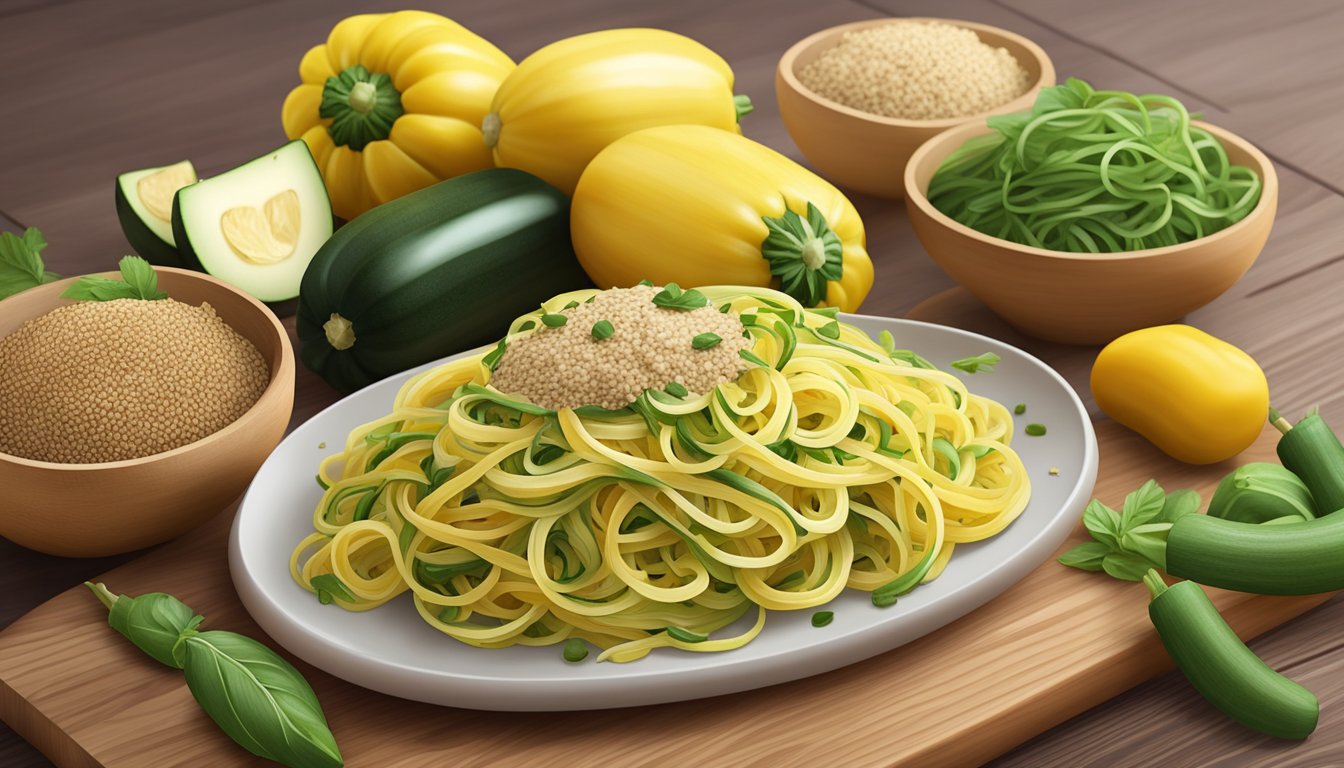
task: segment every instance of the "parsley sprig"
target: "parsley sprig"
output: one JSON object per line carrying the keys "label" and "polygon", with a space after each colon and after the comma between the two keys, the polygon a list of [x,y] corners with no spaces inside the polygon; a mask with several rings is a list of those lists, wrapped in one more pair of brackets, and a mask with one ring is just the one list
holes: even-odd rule
{"label": "parsley sprig", "polygon": [[59,275],[45,270],[40,253],[48,245],[38,229],[30,227],[20,236],[10,232],[0,233],[0,299],[19,293],[30,288],[60,279]]}
{"label": "parsley sprig", "polygon": [[119,299],[161,300],[169,298],[167,293],[158,290],[156,273],[151,265],[143,258],[136,256],[125,256],[118,262],[121,275],[120,280],[91,275],[82,277],[63,292],[61,297],[82,301],[109,301]]}
{"label": "parsley sprig", "polygon": [[1064,565],[1089,571],[1104,571],[1113,578],[1130,581],[1140,581],[1150,568],[1166,570],[1166,538],[1174,522],[1181,517],[1198,511],[1201,501],[1197,492],[1190,490],[1180,490],[1167,494],[1155,480],[1150,480],[1141,487],[1127,496],[1120,511],[1115,511],[1098,500],[1093,500],[1084,511],[1083,523],[1093,540],[1073,548],[1058,559]]}

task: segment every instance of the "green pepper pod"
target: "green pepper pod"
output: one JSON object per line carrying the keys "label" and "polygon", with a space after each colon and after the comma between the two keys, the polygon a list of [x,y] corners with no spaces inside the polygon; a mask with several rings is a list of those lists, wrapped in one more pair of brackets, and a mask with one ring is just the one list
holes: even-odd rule
{"label": "green pepper pod", "polygon": [[1274,525],[1259,525],[1190,513],[1176,520],[1167,535],[1165,552],[1166,570],[1169,574],[1210,586],[1262,595],[1308,595],[1344,589],[1344,515],[1332,515],[1307,521]]}
{"label": "green pepper pod", "polygon": [[1271,409],[1271,422],[1283,432],[1276,449],[1282,464],[1301,479],[1312,495],[1318,515],[1327,515],[1344,508],[1344,446],[1318,413],[1312,412],[1289,428],[1287,423]]}
{"label": "green pepper pod", "polygon": [[1311,492],[1297,475],[1284,467],[1274,463],[1254,462],[1240,467],[1222,479],[1211,498],[1208,510],[1209,515],[1234,521],[1257,524],[1287,517],[1295,517],[1305,520],[1315,519],[1317,510]]}
{"label": "green pepper pod", "polygon": [[1150,618],[1170,656],[1189,681],[1207,701],[1243,725],[1279,738],[1303,740],[1315,730],[1319,716],[1319,704],[1315,695],[1299,684],[1275,672],[1249,649],[1223,619],[1204,591],[1195,583],[1186,581],[1167,587],[1155,571],[1150,570],[1144,580],[1154,595],[1148,607]]}

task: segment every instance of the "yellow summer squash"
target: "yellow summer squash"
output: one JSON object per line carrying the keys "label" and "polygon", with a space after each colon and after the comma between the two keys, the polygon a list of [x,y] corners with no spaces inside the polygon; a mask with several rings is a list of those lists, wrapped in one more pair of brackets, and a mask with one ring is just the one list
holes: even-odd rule
{"label": "yellow summer squash", "polygon": [[807,306],[831,306],[854,312],[873,286],[873,268],[867,252],[863,223],[850,201],[834,186],[783,155],[738,134],[704,126],[682,125],[651,128],[618,139],[595,157],[584,172],[572,199],[571,234],[576,254],[590,277],[602,288],[630,286],[644,279],[687,287],[722,284],[777,287]]}
{"label": "yellow summer squash", "polygon": [[1091,372],[1091,389],[1098,405],[1109,417],[1137,432],[1173,458],[1189,464],[1211,464],[1231,458],[1248,448],[1258,437],[1266,423],[1269,405],[1268,381],[1258,364],[1244,351],[1201,330],[1185,325],[1176,324],[1141,329],[1117,338],[1101,350]]}

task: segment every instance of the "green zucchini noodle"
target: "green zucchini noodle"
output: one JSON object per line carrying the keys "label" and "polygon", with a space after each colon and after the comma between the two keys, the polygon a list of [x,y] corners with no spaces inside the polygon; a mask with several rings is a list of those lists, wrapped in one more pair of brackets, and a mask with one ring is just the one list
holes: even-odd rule
{"label": "green zucchini noodle", "polygon": [[[751,338],[751,361],[736,381],[684,398],[648,389],[632,406],[614,412],[591,407],[551,411],[491,388],[489,358],[478,353],[417,374],[400,389],[391,414],[354,429],[341,452],[323,460],[318,477],[326,489],[312,519],[316,531],[297,545],[290,564],[297,583],[350,611],[373,609],[409,590],[420,616],[439,631],[474,646],[550,645],[576,636],[605,649],[598,660],[631,661],[665,645],[696,652],[739,648],[760,633],[768,610],[798,610],[823,605],[848,588],[898,595],[938,576],[959,544],[997,535],[1023,511],[1030,493],[1027,473],[1010,444],[1013,417],[1002,404],[969,392],[958,378],[842,322],[836,335],[833,310],[807,310],[786,294],[752,287],[701,288],[713,303],[738,314]],[[507,341],[535,331],[540,316],[596,294],[590,290],[561,295],[513,323]],[[746,614],[756,620],[742,635],[713,636]],[[341,589],[319,591],[335,577]]]}
{"label": "green zucchini noodle", "polygon": [[1174,245],[1210,235],[1246,217],[1257,205],[1263,183],[1253,169],[1231,164],[1222,144],[1211,133],[1191,124],[1191,116],[1181,102],[1166,95],[1136,95],[1120,91],[1096,91],[1083,81],[1071,78],[1066,84],[1042,90],[1032,111],[987,118],[994,134],[972,138],[948,156],[930,181],[927,197],[932,205],[957,222],[994,237],[1049,250],[1085,253],[1123,252]]}

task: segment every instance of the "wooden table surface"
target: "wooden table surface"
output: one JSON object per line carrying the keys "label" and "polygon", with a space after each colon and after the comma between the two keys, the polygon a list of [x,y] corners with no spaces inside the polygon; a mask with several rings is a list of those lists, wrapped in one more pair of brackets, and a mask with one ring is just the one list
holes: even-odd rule
{"label": "wooden table surface", "polygon": [[[422,4],[455,18],[493,41],[516,59],[559,37],[609,27],[654,26],[689,34],[726,57],[757,109],[744,123],[745,134],[800,159],[777,114],[772,84],[775,62],[789,45],[812,31],[842,22],[888,15],[925,15],[975,20],[1020,32],[1045,47],[1061,77],[1079,76],[1101,87],[1173,94],[1215,123],[1253,140],[1277,162],[1282,187],[1278,222],[1260,261],[1234,289],[1187,320],[1250,351],[1267,371],[1276,402],[1292,413],[1318,403],[1328,419],[1343,424],[1344,317],[1344,152],[1334,120],[1344,117],[1344,3],[1315,0],[1270,5],[1253,0],[1147,0],[1083,4],[1067,0],[835,0],[806,2],[691,0],[659,4],[588,0],[541,4],[515,0]],[[167,0],[0,0],[0,71],[7,73],[0,107],[5,139],[0,145],[0,230],[39,226],[48,238],[47,267],[64,275],[109,269],[127,249],[112,204],[112,178],[121,171],[191,158],[202,175],[212,175],[283,143],[278,107],[297,77],[298,58],[340,18],[362,10],[399,10],[403,3],[308,0],[241,0],[180,3]],[[1285,745],[1240,729],[1209,710],[1177,673],[1167,674],[1041,735],[995,761],[996,766],[1083,766],[1210,765],[1319,766],[1344,762],[1344,598],[1337,598],[1251,644],[1268,663],[1310,686],[1322,699],[1322,727],[1305,745]],[[921,252],[899,203],[854,196],[868,229],[878,281],[863,311],[897,317],[953,285]],[[0,540],[0,628],[70,586],[135,556],[71,561],[35,554]],[[1008,335],[1004,337],[1052,360],[1087,400],[1086,369],[1095,349],[1065,349]],[[300,371],[294,425],[336,399],[324,383]],[[42,756],[0,724],[0,765],[12,768],[47,765]]]}

